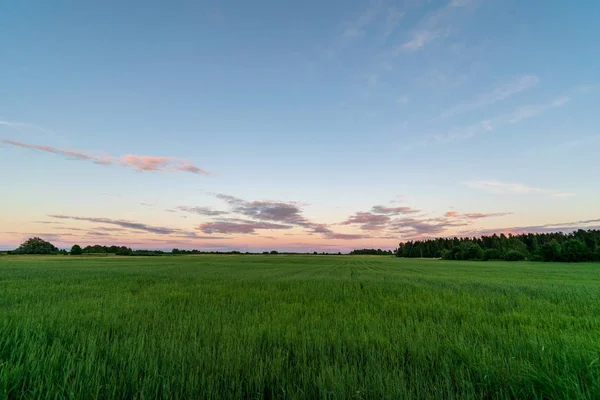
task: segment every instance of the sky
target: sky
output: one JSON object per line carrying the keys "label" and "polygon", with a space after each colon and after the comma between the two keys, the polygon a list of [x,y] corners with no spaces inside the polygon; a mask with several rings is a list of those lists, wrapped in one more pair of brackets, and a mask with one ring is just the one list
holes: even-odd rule
{"label": "sky", "polygon": [[118,244],[135,248],[261,251],[266,250],[343,252],[357,248],[394,249],[400,241],[437,237],[600,228],[600,112],[600,23],[600,5],[597,1],[439,0],[219,1],[106,1],[99,2],[49,1],[7,2],[0,6],[0,249],[12,249],[28,237],[39,236],[64,249],[76,244]]}

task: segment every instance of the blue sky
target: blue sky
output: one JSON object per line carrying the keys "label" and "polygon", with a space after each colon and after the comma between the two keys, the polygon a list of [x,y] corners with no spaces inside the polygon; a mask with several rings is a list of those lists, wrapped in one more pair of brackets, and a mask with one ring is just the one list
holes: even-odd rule
{"label": "blue sky", "polygon": [[3,6],[0,18],[0,166],[7,195],[0,197],[0,248],[11,248],[30,235],[40,235],[68,248],[75,243],[122,243],[137,247],[170,248],[320,250],[372,247],[393,248],[401,240],[433,236],[470,235],[491,231],[515,232],[600,227],[598,170],[600,70],[598,46],[600,6],[595,0],[572,3],[483,0],[420,1],[380,1],[278,2],[207,1],[203,2],[12,2]]}

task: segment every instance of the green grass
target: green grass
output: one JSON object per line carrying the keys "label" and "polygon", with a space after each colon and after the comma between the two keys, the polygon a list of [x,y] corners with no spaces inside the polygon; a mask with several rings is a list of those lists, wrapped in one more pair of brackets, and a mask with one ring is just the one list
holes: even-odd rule
{"label": "green grass", "polygon": [[410,260],[382,257],[338,256],[220,256],[102,258],[5,256],[0,258],[0,398],[121,398],[183,398],[398,399],[407,398],[462,399],[475,398],[600,399],[600,265]]}

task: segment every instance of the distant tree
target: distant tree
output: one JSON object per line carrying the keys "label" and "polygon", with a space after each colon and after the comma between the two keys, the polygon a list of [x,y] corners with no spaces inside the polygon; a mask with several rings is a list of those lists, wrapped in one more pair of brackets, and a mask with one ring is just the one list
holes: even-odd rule
{"label": "distant tree", "polygon": [[270,252],[271,255],[275,255],[279,253],[278,252],[274,250]]}
{"label": "distant tree", "polygon": [[450,250],[446,249],[443,249],[441,252],[441,258],[444,260],[452,260],[453,254]]}
{"label": "distant tree", "polygon": [[560,244],[556,239],[552,239],[551,241],[546,243],[541,246],[540,250],[540,254],[543,260],[547,262],[555,261],[559,261],[561,256],[562,248]]}
{"label": "distant tree", "polygon": [[485,261],[492,260],[502,260],[503,258],[501,251],[497,248],[489,248],[489,249],[484,250],[482,259]]}
{"label": "distant tree", "polygon": [[373,249],[355,249],[350,252],[350,255],[391,255],[393,254],[391,250]]}
{"label": "distant tree", "polygon": [[318,252],[314,251],[313,254],[314,255],[318,255]]}
{"label": "distant tree", "polygon": [[[600,230],[586,230],[580,229],[571,233],[556,232],[550,233],[532,233],[515,235],[495,234],[490,236],[454,238],[441,238],[401,242],[395,252],[397,257],[411,258],[428,257],[440,257],[444,259],[459,260],[470,259],[474,256],[470,253],[471,245],[479,245],[484,251],[483,259],[503,259],[505,254],[512,251],[516,251],[523,254],[529,261],[600,261]],[[562,256],[565,245],[568,249],[567,255]],[[497,250],[493,252],[485,252],[492,249]],[[373,252],[377,255],[377,250],[368,250]]]}
{"label": "distant tree", "polygon": [[505,261],[520,261],[525,260],[526,256],[522,252],[515,250],[509,250],[509,251],[505,253],[504,258]]}
{"label": "distant tree", "polygon": [[463,250],[461,245],[459,245],[452,247],[452,249],[450,250],[451,256],[447,259],[454,260],[462,260],[463,258],[463,254],[462,250]]}
{"label": "distant tree", "polygon": [[29,239],[22,244],[17,249],[12,252],[12,254],[55,254],[59,251],[55,246],[48,242],[38,237],[34,237]]}
{"label": "distant tree", "polygon": [[71,249],[71,255],[81,255],[83,253],[82,249],[79,245],[75,244]]}
{"label": "distant tree", "polygon": [[170,252],[175,255],[177,254],[180,254],[180,250],[175,248]]}
{"label": "distant tree", "polygon": [[129,256],[133,255],[133,250],[130,248],[123,246],[119,247],[118,246],[114,252],[115,255],[124,256]]}
{"label": "distant tree", "polygon": [[506,253],[512,250],[519,252],[527,256],[529,252],[526,244],[518,238],[514,236],[510,236],[506,242],[505,241],[505,245],[503,248],[504,253]]}
{"label": "distant tree", "polygon": [[99,245],[95,245],[91,246],[87,246],[83,249],[83,253],[88,254],[102,254],[107,253],[107,249],[105,246]]}
{"label": "distant tree", "polygon": [[465,259],[470,260],[481,260],[483,257],[484,250],[477,244],[473,243],[466,247],[465,254]]}
{"label": "distant tree", "polygon": [[585,261],[589,258],[588,255],[588,250],[584,242],[578,239],[569,239],[563,244],[562,249],[562,253],[561,257],[562,261],[571,262],[580,262]]}

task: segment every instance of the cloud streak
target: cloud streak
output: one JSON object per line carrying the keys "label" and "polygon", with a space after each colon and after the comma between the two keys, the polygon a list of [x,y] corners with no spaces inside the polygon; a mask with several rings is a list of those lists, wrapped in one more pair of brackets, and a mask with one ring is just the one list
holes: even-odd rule
{"label": "cloud streak", "polygon": [[449,117],[466,112],[484,108],[506,99],[510,97],[535,86],[540,82],[539,78],[534,75],[527,75],[514,78],[509,82],[499,87],[488,93],[481,95],[474,101],[470,103],[460,104],[447,110],[442,113],[441,117]]}
{"label": "cloud streak", "polygon": [[387,207],[379,205],[372,207],[371,211],[376,214],[396,215],[405,214],[412,214],[419,213],[420,211],[407,206],[393,207]]}
{"label": "cloud streak", "polygon": [[195,232],[191,232],[180,229],[153,226],[142,223],[124,220],[118,220],[106,218],[69,216],[61,215],[47,215],[51,218],[63,220],[83,221],[118,226],[122,228],[140,232],[145,232],[160,235],[172,235],[180,237],[199,239],[223,239],[222,237],[208,236],[198,236]]}
{"label": "cloud streak", "polygon": [[575,193],[559,192],[552,190],[533,187],[518,183],[508,183],[495,180],[481,180],[479,181],[471,181],[463,182],[462,184],[470,188],[483,190],[493,194],[509,194],[520,195],[531,194],[546,195],[554,197],[568,197],[575,196]]}
{"label": "cloud streak", "polygon": [[400,11],[393,7],[388,9],[386,18],[386,22],[383,36],[386,38],[392,34],[399,26],[401,21],[404,16],[404,12]]}
{"label": "cloud streak", "polygon": [[402,49],[409,51],[415,51],[422,48],[428,43],[433,40],[437,37],[437,33],[429,31],[424,31],[420,32],[417,32],[414,34],[412,39],[402,44]]}
{"label": "cloud streak", "polygon": [[229,213],[225,211],[215,210],[210,207],[196,206],[178,206],[177,209],[178,210],[203,216],[216,216],[225,215]]}
{"label": "cloud streak", "polygon": [[450,211],[445,214],[445,217],[450,218],[460,218],[470,220],[475,220],[493,217],[499,217],[503,216],[512,215],[512,213],[471,213],[461,214],[454,211]]}
{"label": "cloud streak", "polygon": [[562,107],[568,103],[572,99],[568,96],[563,96],[557,98],[550,102],[545,104],[535,105],[523,106],[514,111],[512,115],[510,116],[509,121],[512,124],[514,124],[524,120],[538,116],[552,109],[558,108]]}
{"label": "cloud streak", "polygon": [[257,230],[270,230],[291,229],[292,227],[288,225],[279,224],[267,222],[243,221],[235,222],[237,221],[217,221],[213,222],[208,222],[200,225],[198,229],[207,234],[219,233],[224,234],[255,234]]}
{"label": "cloud streak", "polygon": [[452,0],[444,6],[436,11],[429,14],[421,20],[419,26],[413,33],[411,39],[403,43],[400,48],[405,51],[413,52],[424,48],[427,44],[440,37],[446,37],[453,31],[454,21],[457,12],[475,3],[474,1],[466,0]]}
{"label": "cloud streak", "polygon": [[118,166],[130,168],[138,172],[158,171],[173,172],[187,172],[197,174],[208,175],[210,172],[201,169],[188,160],[170,157],[161,157],[126,155],[119,158],[108,156],[97,157],[83,152],[58,149],[50,146],[42,145],[27,144],[15,141],[4,139],[0,139],[0,143],[12,146],[54,154],[62,156],[68,159],[88,161],[98,165],[109,166]]}
{"label": "cloud streak", "polygon": [[507,234],[547,233],[560,232],[571,232],[580,229],[600,229],[600,219],[593,219],[589,220],[585,220],[537,225],[510,227],[487,229],[478,229],[459,232],[463,234],[484,236],[502,233]]}

